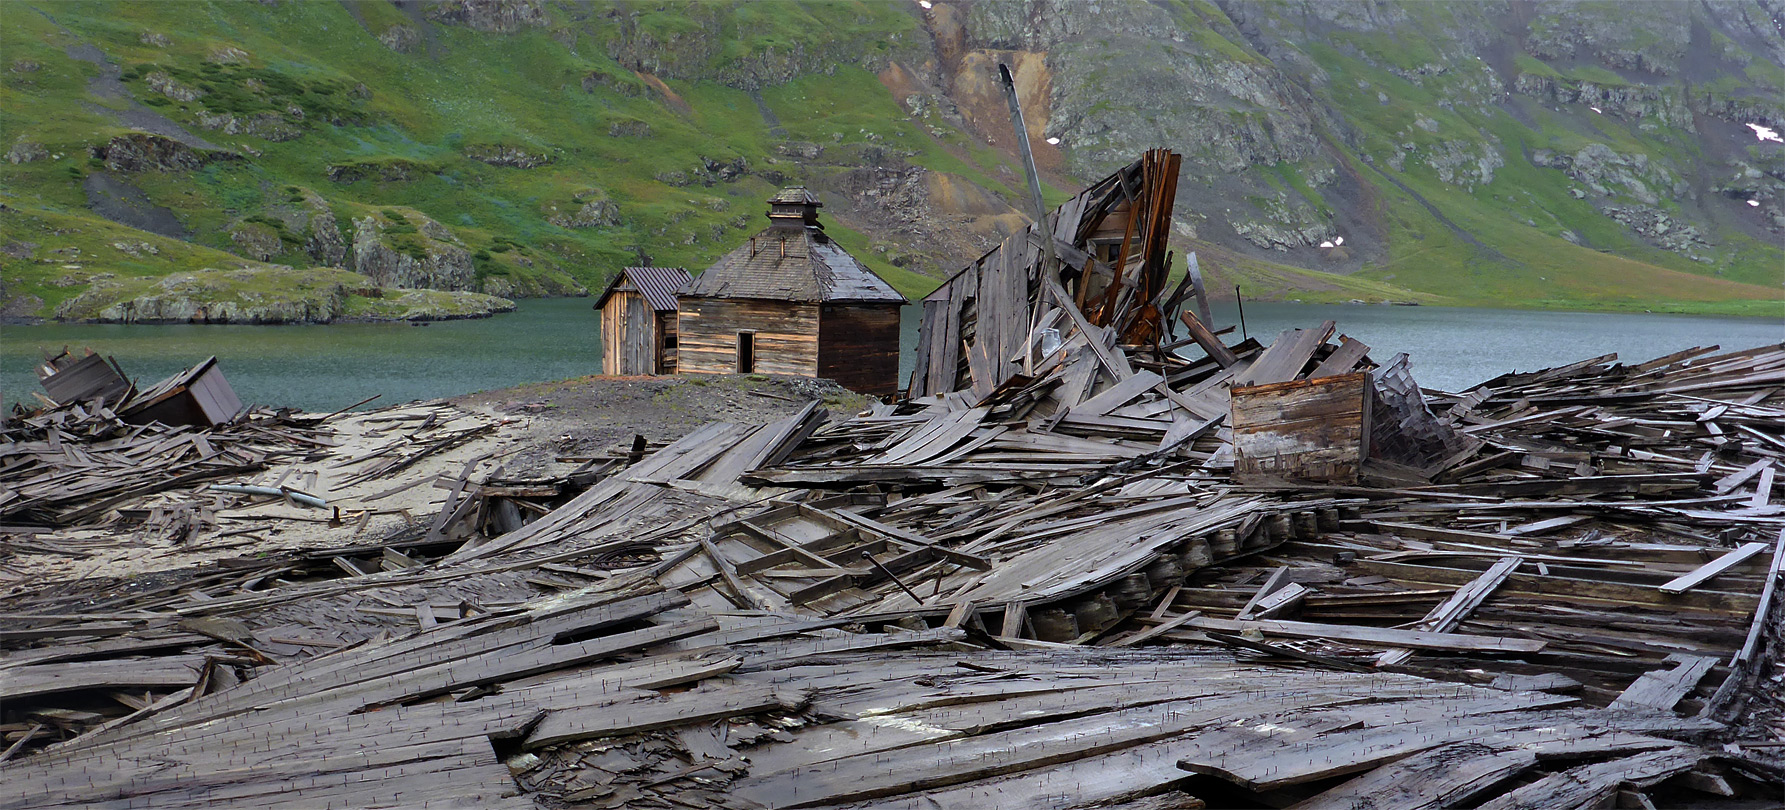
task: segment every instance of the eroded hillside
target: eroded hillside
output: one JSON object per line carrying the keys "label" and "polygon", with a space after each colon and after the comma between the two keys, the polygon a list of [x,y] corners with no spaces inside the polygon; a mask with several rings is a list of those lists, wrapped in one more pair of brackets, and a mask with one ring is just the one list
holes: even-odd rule
{"label": "eroded hillside", "polygon": [[1756,135],[1785,130],[1785,48],[1780,3],[1282,3],[1109,1],[579,3],[518,0],[427,2],[97,3],[19,1],[1,5],[2,289],[6,314],[111,319],[215,318],[221,296],[236,320],[311,320],[500,307],[500,298],[576,293],[601,284],[618,266],[647,261],[701,268],[760,225],[761,201],[782,184],[805,183],[825,197],[828,227],[838,240],[913,297],[1023,221],[1022,183],[995,65],[1012,65],[1051,198],[1155,145],[1186,155],[1175,238],[1180,254],[1196,249],[1222,291],[1241,283],[1249,297],[1778,313],[1785,261],[1785,145]]}

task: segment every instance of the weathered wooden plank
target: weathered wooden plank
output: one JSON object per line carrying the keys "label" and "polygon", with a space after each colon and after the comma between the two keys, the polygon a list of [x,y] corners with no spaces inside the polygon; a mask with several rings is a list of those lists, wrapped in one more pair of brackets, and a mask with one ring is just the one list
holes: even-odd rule
{"label": "weathered wooden plank", "polygon": [[1691,589],[1758,554],[1766,549],[1766,544],[1762,542],[1751,542],[1743,545],[1702,566],[1694,571],[1676,578],[1661,586],[1659,591],[1669,594],[1679,594]]}
{"label": "weathered wooden plank", "polygon": [[[1438,632],[1450,632],[1479,607],[1519,566],[1522,560],[1518,557],[1506,557],[1497,562],[1479,577],[1455,592],[1441,604],[1435,607],[1416,625],[1416,629]],[[1414,655],[1411,650],[1398,648],[1383,652],[1376,660],[1377,667],[1403,664]]]}
{"label": "weathered wooden plank", "polygon": [[1185,624],[1188,628],[1240,633],[1250,630],[1283,637],[1319,639],[1347,643],[1448,651],[1499,652],[1529,653],[1543,650],[1547,644],[1538,640],[1505,638],[1372,627],[1275,620],[1240,621],[1204,617],[1189,620]]}
{"label": "weathered wooden plank", "polygon": [[750,685],[679,693],[658,700],[629,702],[611,705],[549,713],[528,736],[522,747],[532,750],[550,745],[595,737],[637,733],[675,726],[743,716],[773,709],[796,710],[805,701],[803,692],[782,686]]}
{"label": "weathered wooden plank", "polygon": [[1695,688],[1697,684],[1715,664],[1717,658],[1676,654],[1668,657],[1679,665],[1671,669],[1651,671],[1642,675],[1610,704],[1609,709],[1630,709],[1651,708],[1668,711]]}

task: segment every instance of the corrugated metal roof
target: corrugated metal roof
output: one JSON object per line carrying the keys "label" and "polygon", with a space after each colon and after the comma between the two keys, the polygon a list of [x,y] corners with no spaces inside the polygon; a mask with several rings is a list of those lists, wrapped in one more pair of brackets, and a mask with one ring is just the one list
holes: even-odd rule
{"label": "corrugated metal roof", "polygon": [[833,242],[816,226],[790,227],[784,225],[767,228],[713,264],[680,293],[684,296],[715,298],[745,298],[807,302],[871,302],[906,303],[906,299],[886,282]]}
{"label": "corrugated metal roof", "polygon": [[628,267],[623,270],[651,304],[655,311],[669,311],[677,309],[677,292],[692,279],[691,272],[679,267]]}
{"label": "corrugated metal roof", "polygon": [[594,309],[600,309],[623,280],[630,280],[656,311],[672,311],[677,309],[677,292],[691,280],[692,276],[688,270],[678,267],[626,267],[610,281],[594,302]]}

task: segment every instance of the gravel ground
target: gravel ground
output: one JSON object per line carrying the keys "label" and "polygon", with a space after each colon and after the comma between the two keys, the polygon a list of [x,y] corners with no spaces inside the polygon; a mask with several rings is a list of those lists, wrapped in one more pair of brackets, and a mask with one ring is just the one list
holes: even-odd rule
{"label": "gravel ground", "polygon": [[466,395],[449,401],[457,406],[498,417],[529,416],[530,426],[523,440],[534,445],[513,455],[507,462],[511,475],[530,471],[550,474],[554,458],[588,456],[629,449],[635,435],[642,435],[654,447],[667,444],[712,420],[759,424],[791,415],[814,398],[840,419],[866,408],[870,398],[849,391],[828,380],[772,375],[695,375],[619,377],[592,376]]}

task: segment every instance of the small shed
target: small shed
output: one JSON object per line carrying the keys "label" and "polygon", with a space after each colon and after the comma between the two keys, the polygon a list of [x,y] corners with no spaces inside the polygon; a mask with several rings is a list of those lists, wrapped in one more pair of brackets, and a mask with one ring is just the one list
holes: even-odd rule
{"label": "small shed", "polygon": [[679,267],[626,267],[612,279],[596,300],[594,308],[601,312],[602,340],[602,374],[611,375],[672,374],[677,372],[677,291],[691,280],[690,272]]}
{"label": "small shed", "polygon": [[818,220],[819,199],[802,186],[782,190],[768,201],[770,225],[704,271],[679,293],[680,371],[706,373],[771,373],[829,378],[854,391],[874,395],[896,394],[898,385],[900,308],[908,301],[888,283],[829,239]]}
{"label": "small shed", "polygon": [[243,409],[243,404],[222,374],[217,358],[213,356],[144,390],[126,403],[117,413],[124,421],[133,424],[148,424],[154,422],[170,425],[214,426],[232,421]]}

